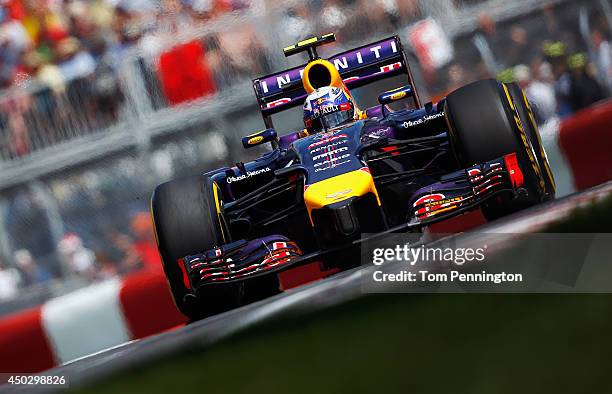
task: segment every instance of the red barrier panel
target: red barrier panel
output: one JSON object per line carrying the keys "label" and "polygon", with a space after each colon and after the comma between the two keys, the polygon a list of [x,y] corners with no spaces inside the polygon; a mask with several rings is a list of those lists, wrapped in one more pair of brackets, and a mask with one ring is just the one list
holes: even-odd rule
{"label": "red barrier panel", "polygon": [[216,91],[216,87],[210,71],[205,63],[205,50],[199,42],[194,41],[176,47],[161,55],[159,63],[159,67],[160,77],[165,95],[169,103],[173,105],[199,98],[212,93]]}
{"label": "red barrier panel", "polygon": [[33,373],[48,369],[56,365],[51,347],[48,342],[41,320],[41,307],[37,307],[32,309],[24,311],[11,315],[0,320],[0,371],[4,373]]}
{"label": "red barrier panel", "polygon": [[559,144],[572,170],[576,189],[581,190],[612,180],[612,101],[607,101],[579,112],[570,118],[562,121],[559,132]]}
{"label": "red barrier panel", "polygon": [[179,312],[174,303],[163,272],[143,271],[126,276],[123,281],[119,296],[124,315],[133,339],[138,339],[161,332],[176,326],[186,323],[186,318]]}

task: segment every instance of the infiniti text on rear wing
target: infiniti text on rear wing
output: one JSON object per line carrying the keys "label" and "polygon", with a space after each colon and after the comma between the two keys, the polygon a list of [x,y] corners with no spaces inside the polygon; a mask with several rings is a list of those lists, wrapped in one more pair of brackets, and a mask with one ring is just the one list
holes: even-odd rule
{"label": "infiniti text on rear wing", "polygon": [[[409,75],[409,83],[413,85],[412,77],[399,37],[395,36],[357,48],[336,55],[328,59],[338,70],[346,86],[350,89],[354,88],[403,73]],[[267,118],[271,115],[302,104],[307,96],[302,84],[301,79],[305,65],[255,79],[253,83],[255,92],[263,117]]]}

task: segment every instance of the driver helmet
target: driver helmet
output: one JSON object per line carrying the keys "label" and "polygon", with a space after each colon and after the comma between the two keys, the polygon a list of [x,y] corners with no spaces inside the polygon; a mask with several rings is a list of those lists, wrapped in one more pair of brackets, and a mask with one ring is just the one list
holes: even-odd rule
{"label": "driver helmet", "polygon": [[325,86],[314,90],[307,98],[303,106],[304,114],[304,123],[307,129],[311,133],[315,133],[328,130],[353,120],[355,116],[355,105],[353,101],[347,93],[338,87]]}

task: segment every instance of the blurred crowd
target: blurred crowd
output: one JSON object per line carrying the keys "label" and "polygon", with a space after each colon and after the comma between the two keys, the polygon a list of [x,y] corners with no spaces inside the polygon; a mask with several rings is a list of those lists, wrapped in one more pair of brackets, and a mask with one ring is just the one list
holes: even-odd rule
{"label": "blurred crowd", "polygon": [[[0,160],[15,159],[57,143],[103,129],[133,115],[133,108],[155,110],[192,101],[278,68],[278,47],[321,32],[334,31],[339,43],[326,49],[332,51],[338,46],[361,42],[362,38],[399,32],[405,40],[413,23],[427,17],[430,12],[448,22],[454,18],[468,17],[484,0],[455,0],[432,3],[415,0],[321,0],[279,2],[271,0],[0,0],[0,90],[0,155]],[[432,96],[440,96],[468,81],[500,75],[506,79],[520,79],[547,120],[553,113],[564,116],[610,93],[610,28],[601,10],[593,11],[597,2],[580,0],[546,7],[520,19],[497,22],[486,12],[478,11],[478,29],[449,39],[454,51],[453,61],[430,72],[423,71],[426,88]],[[587,16],[589,36],[585,41],[585,27],[580,25],[579,8],[589,4],[591,14]],[[134,63],[131,68],[121,69],[127,61]],[[144,91],[134,90],[142,82]],[[587,85],[589,91],[576,91]]]}
{"label": "blurred crowd", "polygon": [[[250,0],[0,0],[0,89],[4,90],[0,95],[0,145],[4,158],[17,158],[28,154],[34,150],[102,129],[118,121],[125,93],[120,81],[120,66],[131,51],[142,50],[149,59],[139,64],[148,84],[149,95],[156,99],[174,104],[212,93],[216,90],[207,66],[203,64],[203,47],[180,48],[171,53],[163,53],[164,42],[181,32],[191,30],[224,13],[250,7]],[[176,64],[182,66],[182,73],[178,73]],[[180,84],[174,83],[177,75]],[[195,93],[184,93],[196,89]]]}
{"label": "blurred crowd", "polygon": [[[505,82],[517,81],[525,91],[536,113],[537,121],[541,124],[554,117],[564,118],[598,101],[609,97],[612,92],[612,65],[611,30],[605,15],[595,7],[579,9],[579,4],[547,6],[539,12],[520,20],[514,20],[497,23],[486,13],[479,14],[479,27],[474,36],[459,38],[455,44],[463,44],[462,57],[446,66],[446,80],[441,82],[443,94],[473,80],[493,77]],[[440,73],[436,78],[444,78]],[[584,19],[579,13],[584,12]]]}
{"label": "blurred crowd", "polygon": [[[20,158],[36,150],[107,127],[128,116],[132,107],[156,109],[188,102],[214,93],[238,82],[272,71],[270,54],[278,52],[279,41],[284,45],[320,31],[335,31],[342,43],[383,31],[393,31],[422,16],[417,0],[369,0],[291,1],[283,4],[270,0],[0,0],[0,87],[6,94],[0,94],[0,159]],[[274,35],[282,31],[283,37],[274,37],[273,44],[262,37],[261,24],[266,19],[248,19],[257,10],[266,10],[262,14],[273,14],[275,29],[266,33]],[[146,95],[128,91],[133,87],[125,79],[142,79]],[[229,13],[245,18],[224,23],[222,18]],[[142,103],[124,106],[129,94]],[[135,67],[122,70],[127,58]]]}
{"label": "blurred crowd", "polygon": [[107,279],[142,269],[153,270],[161,270],[161,261],[158,254],[151,220],[148,212],[139,212],[131,217],[130,232],[124,232],[113,230],[108,232],[104,238],[104,246],[92,250],[85,244],[80,236],[72,232],[66,232],[61,238],[56,246],[59,257],[59,265],[51,267],[38,261],[29,249],[20,249],[15,251],[12,257],[14,265],[0,261],[0,302],[14,299],[23,287],[32,290],[36,288],[41,289],[53,285],[54,281],[75,279],[85,284]]}
{"label": "blurred crowd", "polygon": [[186,27],[193,27],[196,22],[204,22],[224,12],[248,7],[249,1],[215,0],[192,0],[186,1],[168,0],[1,0],[0,5],[0,41],[1,45],[0,58],[1,64],[0,87],[14,86],[34,78],[56,90],[61,89],[71,80],[93,74],[98,68],[115,66],[121,59],[127,49],[138,43],[141,38],[154,35],[158,30],[170,35]]}
{"label": "blurred crowd", "polygon": [[501,72],[499,78],[506,80],[516,80],[525,90],[528,98],[535,108],[541,123],[555,116],[566,117],[609,96],[612,91],[612,53],[610,45],[610,29],[603,15],[592,15],[588,38],[583,38],[578,25],[564,25],[562,19],[555,16],[555,9],[547,8],[544,13],[545,19],[546,33],[539,36],[537,40],[529,39],[529,34],[524,28],[516,27],[511,30],[511,39],[512,45],[506,59],[511,67]]}

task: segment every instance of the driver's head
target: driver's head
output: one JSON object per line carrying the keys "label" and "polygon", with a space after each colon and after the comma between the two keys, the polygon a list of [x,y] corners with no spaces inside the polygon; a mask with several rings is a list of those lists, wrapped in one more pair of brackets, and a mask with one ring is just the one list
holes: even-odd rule
{"label": "driver's head", "polygon": [[355,113],[355,105],[351,98],[340,88],[327,86],[314,90],[307,98],[304,104],[304,123],[307,129],[311,133],[315,133],[331,129],[354,119]]}

